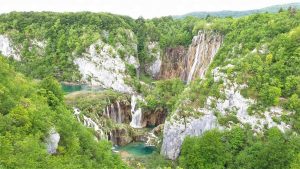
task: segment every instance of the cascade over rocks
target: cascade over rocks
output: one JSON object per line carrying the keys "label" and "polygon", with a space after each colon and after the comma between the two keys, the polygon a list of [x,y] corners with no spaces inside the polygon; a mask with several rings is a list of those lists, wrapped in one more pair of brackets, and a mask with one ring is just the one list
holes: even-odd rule
{"label": "cascade over rocks", "polygon": [[205,73],[217,52],[221,45],[223,40],[223,36],[219,33],[211,31],[199,31],[198,35],[194,36],[191,44],[187,50],[181,46],[174,48],[170,48],[166,49],[166,52],[163,58],[160,74],[159,78],[162,79],[179,78],[189,83],[194,79],[198,77],[199,78],[204,78]]}
{"label": "cascade over rocks", "polygon": [[223,36],[219,33],[218,33],[211,31],[199,31],[197,36],[194,36],[188,52],[188,58],[186,70],[187,75],[185,79],[189,84],[195,77],[203,78],[209,66],[221,45],[223,40]]}
{"label": "cascade over rocks", "polygon": [[107,107],[103,109],[103,115],[111,119],[115,122],[120,124],[123,123],[128,123],[130,122],[132,117],[131,116],[131,109],[130,105],[123,101],[117,101],[114,103],[110,103],[112,104],[105,106]]}
{"label": "cascade over rocks", "polygon": [[[74,108],[74,115],[80,123],[81,122],[84,126],[94,129],[96,136],[96,138],[100,140],[103,139],[112,141],[114,145],[118,145],[120,146],[125,145],[133,141],[147,141],[148,137],[155,138],[153,133],[152,135],[144,131],[133,130],[133,128],[143,128],[147,126],[151,126],[158,125],[164,123],[166,116],[166,111],[161,109],[157,109],[156,111],[149,111],[143,112],[141,108],[138,105],[138,101],[143,101],[142,97],[138,95],[133,95],[130,100],[117,100],[113,101],[109,100],[107,105],[102,109],[101,108],[99,113],[95,113],[84,115],[78,108]],[[111,127],[106,126],[109,123]],[[114,124],[111,126],[111,122]]]}

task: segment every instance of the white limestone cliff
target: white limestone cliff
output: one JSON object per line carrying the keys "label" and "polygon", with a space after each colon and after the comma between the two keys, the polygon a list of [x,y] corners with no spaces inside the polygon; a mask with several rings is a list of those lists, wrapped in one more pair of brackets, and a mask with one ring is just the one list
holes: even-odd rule
{"label": "white limestone cliff", "polygon": [[[82,81],[89,84],[93,86],[100,86],[104,88],[110,88],[117,91],[127,93],[132,93],[134,89],[127,84],[126,85],[125,80],[128,76],[125,71],[126,70],[125,63],[127,63],[123,60],[121,58],[113,47],[99,40],[97,43],[91,45],[88,50],[86,54],[81,57],[74,60],[74,64],[77,65],[80,72],[82,76]],[[127,60],[136,67],[138,67],[138,62],[133,56],[129,56]]]}
{"label": "white limestone cliff", "polygon": [[20,56],[14,48],[8,36],[4,35],[0,35],[0,53],[6,57],[11,57],[16,60],[19,61],[21,60],[21,57]]}

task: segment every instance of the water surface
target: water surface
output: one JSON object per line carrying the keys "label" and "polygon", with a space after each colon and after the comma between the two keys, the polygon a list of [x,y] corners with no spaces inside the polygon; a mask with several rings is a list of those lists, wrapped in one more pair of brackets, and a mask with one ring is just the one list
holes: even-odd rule
{"label": "water surface", "polygon": [[156,148],[152,146],[148,146],[143,142],[132,142],[134,143],[130,143],[127,145],[118,147],[117,146],[115,150],[118,151],[124,151],[135,156],[140,156],[149,155],[156,151]]}
{"label": "water surface", "polygon": [[99,91],[104,90],[100,87],[92,87],[85,84],[80,84],[76,85],[72,84],[73,85],[69,84],[66,84],[62,83],[61,85],[64,92],[68,94],[73,92],[82,91]]}

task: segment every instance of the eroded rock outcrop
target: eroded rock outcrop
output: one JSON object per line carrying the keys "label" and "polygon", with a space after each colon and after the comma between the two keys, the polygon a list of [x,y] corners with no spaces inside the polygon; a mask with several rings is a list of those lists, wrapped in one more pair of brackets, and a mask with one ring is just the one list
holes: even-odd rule
{"label": "eroded rock outcrop", "polygon": [[167,48],[163,57],[163,60],[160,72],[159,78],[162,79],[181,78],[179,79],[185,80],[186,74],[186,66],[187,58],[188,58],[186,49],[182,46],[178,46],[180,47],[171,48]]}
{"label": "eroded rock outcrop", "polygon": [[8,36],[2,35],[0,35],[0,50],[1,54],[5,56],[6,57],[11,57],[16,60],[19,61],[21,60],[21,57],[20,56],[13,46]]}
{"label": "eroded rock outcrop", "polygon": [[129,130],[125,128],[122,128],[118,129],[114,129],[110,132],[109,136],[109,140],[111,140],[111,141],[114,145],[123,146],[131,142],[132,142],[133,139],[131,135],[130,134]]}
{"label": "eroded rock outcrop", "polygon": [[148,45],[148,52],[151,58],[152,56],[153,60],[151,63],[146,63],[145,67],[145,71],[153,77],[151,78],[157,79],[159,75],[161,68],[162,62],[161,58],[160,53],[159,43],[157,42],[150,42]]}
{"label": "eroded rock outcrop", "polygon": [[60,134],[53,128],[52,128],[49,133],[48,137],[46,138],[46,142],[47,150],[49,154],[53,154],[57,153],[58,144],[60,140]]}
{"label": "eroded rock outcrop", "polygon": [[205,115],[200,118],[188,118],[185,123],[184,120],[172,121],[167,121],[164,125],[164,131],[163,142],[161,150],[161,154],[168,158],[169,159],[175,160],[179,155],[181,146],[185,137],[188,136],[198,136],[202,134],[202,133],[206,131],[214,128],[217,127],[217,119],[214,115],[210,114],[206,114],[208,115]]}
{"label": "eroded rock outcrop", "polygon": [[[82,76],[82,82],[95,86],[100,86],[104,88],[111,88],[116,91],[127,93],[133,93],[133,88],[129,86],[129,85],[125,83],[125,79],[129,77],[126,73],[125,61],[118,54],[116,50],[111,46],[99,40],[97,43],[91,45],[86,53],[82,57],[74,59],[74,64],[78,66],[78,68]],[[136,64],[138,63],[132,55],[126,58],[132,64]],[[138,67],[138,64],[133,66]]]}

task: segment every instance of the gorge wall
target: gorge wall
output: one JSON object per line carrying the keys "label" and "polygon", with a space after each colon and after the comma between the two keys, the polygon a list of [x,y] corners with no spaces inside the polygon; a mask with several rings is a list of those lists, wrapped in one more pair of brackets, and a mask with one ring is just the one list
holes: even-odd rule
{"label": "gorge wall", "polygon": [[[149,126],[156,126],[164,123],[167,114],[166,110],[146,111],[138,107],[138,100],[142,98],[134,95],[127,99],[115,100],[109,100],[107,105],[102,108],[96,105],[91,104],[89,107],[80,109],[76,107],[76,104],[69,105],[73,107],[74,115],[80,123],[89,128],[93,129],[98,140],[99,139],[110,140],[114,145],[118,145],[120,146],[125,145],[133,141],[147,141],[149,133],[145,130],[139,130],[142,128]],[[92,108],[94,112],[89,113]]]}
{"label": "gorge wall", "polygon": [[188,83],[192,80],[196,78],[204,78],[205,73],[221,45],[223,40],[223,36],[219,33],[211,31],[199,31],[197,36],[193,36],[192,42],[188,49],[181,46],[173,48],[167,48],[164,55],[162,59],[162,66],[161,66],[159,78],[162,79],[179,78]]}

